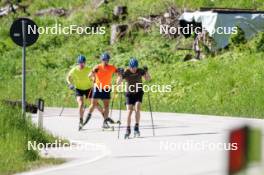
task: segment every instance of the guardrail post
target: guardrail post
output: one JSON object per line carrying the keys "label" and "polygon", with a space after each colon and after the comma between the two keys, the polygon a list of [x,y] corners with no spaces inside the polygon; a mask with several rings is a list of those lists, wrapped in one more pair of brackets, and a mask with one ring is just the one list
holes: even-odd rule
{"label": "guardrail post", "polygon": [[44,105],[44,100],[42,99],[37,99],[37,108],[38,108],[37,112],[38,126],[38,127],[42,129],[43,127],[43,119]]}

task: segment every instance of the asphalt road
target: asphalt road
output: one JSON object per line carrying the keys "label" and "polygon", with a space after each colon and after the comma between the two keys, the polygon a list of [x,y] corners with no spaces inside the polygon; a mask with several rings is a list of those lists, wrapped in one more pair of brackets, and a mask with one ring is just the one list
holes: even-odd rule
{"label": "asphalt road", "polygon": [[[44,151],[45,156],[52,156],[66,158],[68,162],[58,166],[43,168],[22,174],[69,175],[75,174],[82,175],[115,175],[119,174],[132,175],[226,175],[227,151],[228,134],[231,129],[242,126],[246,124],[259,127],[264,131],[264,120],[214,116],[168,113],[153,113],[156,137],[153,137],[150,116],[149,112],[143,112],[140,126],[141,138],[133,138],[133,132],[130,139],[124,140],[126,112],[122,110],[122,122],[120,134],[120,138],[118,140],[118,126],[116,126],[115,131],[102,131],[101,127],[103,119],[98,113],[94,113],[93,117],[89,123],[85,126],[83,131],[78,132],[78,120],[77,109],[68,108],[63,111],[62,116],[59,116],[61,108],[46,108],[44,115],[44,127],[56,135],[68,139],[75,144],[70,148],[64,149],[51,149]],[[113,111],[113,117],[116,121],[119,115],[118,111]],[[251,171],[262,171],[260,167]],[[33,116],[33,121],[37,120],[36,116]]]}

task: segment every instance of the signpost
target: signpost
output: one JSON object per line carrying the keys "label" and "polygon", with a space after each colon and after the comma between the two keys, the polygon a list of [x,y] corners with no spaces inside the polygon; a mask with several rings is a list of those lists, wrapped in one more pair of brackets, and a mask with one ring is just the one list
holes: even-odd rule
{"label": "signpost", "polygon": [[37,32],[34,33],[31,29],[30,31],[30,26],[33,30],[34,26],[37,30],[38,27],[35,22],[27,18],[17,18],[19,19],[15,20],[11,26],[10,31],[10,36],[13,41],[18,45],[22,47],[22,114],[24,115],[26,111],[26,47],[31,45],[35,43],[37,40],[39,36],[39,33]]}

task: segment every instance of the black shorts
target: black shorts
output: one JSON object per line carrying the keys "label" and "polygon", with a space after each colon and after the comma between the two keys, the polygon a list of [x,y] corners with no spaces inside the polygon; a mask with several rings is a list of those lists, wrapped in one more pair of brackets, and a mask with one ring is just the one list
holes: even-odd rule
{"label": "black shorts", "polygon": [[86,96],[84,97],[91,99],[89,98],[93,98],[92,97],[93,92],[92,94],[92,88],[85,90],[76,89],[75,92],[76,92],[76,96],[82,96],[80,97]]}
{"label": "black shorts", "polygon": [[99,99],[106,100],[111,98],[111,90],[100,90],[97,88],[95,88],[93,89],[92,98],[97,99]]}
{"label": "black shorts", "polygon": [[138,102],[142,103],[144,92],[142,91],[138,91],[140,92],[132,93],[126,93],[126,105],[135,105],[136,102]]}

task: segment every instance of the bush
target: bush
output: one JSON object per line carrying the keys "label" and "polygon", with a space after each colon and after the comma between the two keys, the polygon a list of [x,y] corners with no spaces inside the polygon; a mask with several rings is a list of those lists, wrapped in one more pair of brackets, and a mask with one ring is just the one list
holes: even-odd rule
{"label": "bush", "polygon": [[230,39],[230,45],[233,46],[238,46],[242,44],[245,44],[247,41],[245,37],[245,32],[239,27],[238,26],[238,30],[237,34],[233,34]]}
{"label": "bush", "polygon": [[256,47],[256,51],[260,52],[264,52],[264,32],[262,32],[258,34],[256,42],[255,41]]}

